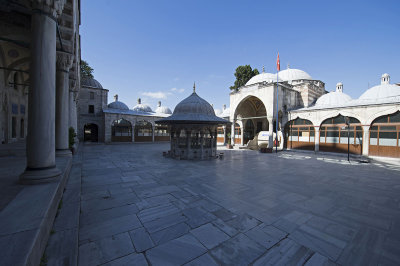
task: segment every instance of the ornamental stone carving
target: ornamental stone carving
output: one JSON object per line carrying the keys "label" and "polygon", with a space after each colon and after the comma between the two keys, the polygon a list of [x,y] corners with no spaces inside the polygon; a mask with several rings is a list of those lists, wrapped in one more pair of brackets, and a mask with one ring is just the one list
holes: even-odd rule
{"label": "ornamental stone carving", "polygon": [[73,59],[73,55],[69,53],[57,51],[57,58],[56,62],[57,70],[61,70],[66,72],[70,71],[69,70],[72,66]]}
{"label": "ornamental stone carving", "polygon": [[69,79],[69,90],[72,92],[76,91],[76,79]]}
{"label": "ornamental stone carving", "polygon": [[32,5],[32,9],[37,9],[49,14],[55,18],[56,18],[61,14],[65,4],[66,0],[31,0]]}

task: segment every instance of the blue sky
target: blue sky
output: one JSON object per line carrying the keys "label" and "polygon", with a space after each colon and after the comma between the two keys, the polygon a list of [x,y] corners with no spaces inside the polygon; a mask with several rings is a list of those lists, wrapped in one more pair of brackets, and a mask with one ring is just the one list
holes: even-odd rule
{"label": "blue sky", "polygon": [[229,87],[235,82],[234,72],[237,66],[248,64],[261,71],[264,65],[266,72],[276,73],[276,54],[279,50],[282,70],[290,63],[290,67],[304,70],[315,79],[325,81],[328,92],[334,90],[337,82],[344,82],[343,90],[353,98],[358,98],[367,88],[379,84],[381,73],[391,74],[391,83],[400,83],[400,1],[349,1],[265,1],[193,1],[139,1],[117,0],[81,0],[82,23],[80,30],[81,35],[82,57],[95,69],[94,76],[109,92],[109,103],[115,94],[132,109],[139,97],[154,109],[159,100],[172,110],[180,101],[190,95],[195,80],[197,93],[220,110],[225,103],[229,106]]}

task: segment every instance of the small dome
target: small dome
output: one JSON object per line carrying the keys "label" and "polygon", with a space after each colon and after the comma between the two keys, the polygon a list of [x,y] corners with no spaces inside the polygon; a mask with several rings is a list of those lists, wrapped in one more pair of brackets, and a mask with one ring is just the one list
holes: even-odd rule
{"label": "small dome", "polygon": [[138,100],[138,104],[133,108],[133,111],[140,112],[153,112],[150,106],[146,104],[142,104],[141,101],[140,97]]}
{"label": "small dome", "polygon": [[252,85],[258,83],[264,82],[268,82],[275,81],[276,83],[276,74],[268,73],[263,73],[265,72],[261,73],[252,77],[246,84],[246,86]]}
{"label": "small dome", "polygon": [[90,88],[94,88],[103,89],[102,85],[95,79],[93,78],[84,78],[82,79],[81,80],[81,86]]}
{"label": "small dome", "polygon": [[323,95],[316,101],[315,106],[320,107],[338,106],[346,103],[352,100],[352,98],[348,95],[344,93],[343,92],[343,84],[339,82],[336,87],[336,91],[328,93]]}
{"label": "small dome", "polygon": [[221,117],[229,117],[230,115],[230,109],[228,106],[227,108],[225,104],[223,110],[218,116]]}
{"label": "small dome", "polygon": [[165,106],[161,106],[161,100],[160,102],[159,100],[158,105],[155,111],[157,113],[168,114],[172,114],[172,112],[169,108]]}
{"label": "small dome", "polygon": [[108,108],[114,109],[125,110],[129,110],[128,106],[125,103],[118,101],[118,97],[117,93],[114,97],[114,102],[110,102],[112,103],[108,104]]}
{"label": "small dome", "polygon": [[296,69],[286,68],[288,69],[283,70],[279,72],[279,79],[282,81],[305,80],[312,80],[312,78],[309,74],[302,70]]}
{"label": "small dome", "polygon": [[373,87],[369,89],[360,96],[359,99],[364,100],[373,100],[391,97],[400,96],[400,87],[396,85],[388,83],[390,82],[390,76],[387,74],[383,74],[381,78],[381,84]]}
{"label": "small dome", "polygon": [[215,116],[216,115],[218,116],[223,112],[219,109],[214,109]]}

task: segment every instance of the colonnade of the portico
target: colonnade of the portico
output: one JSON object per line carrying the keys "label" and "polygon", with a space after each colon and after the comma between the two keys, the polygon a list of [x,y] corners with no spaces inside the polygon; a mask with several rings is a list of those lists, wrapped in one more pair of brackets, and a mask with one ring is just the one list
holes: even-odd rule
{"label": "colonnade of the portico", "polygon": [[26,146],[27,164],[26,171],[19,177],[22,183],[31,184],[51,181],[60,174],[55,161],[56,154],[62,156],[70,156],[68,131],[70,126],[74,127],[76,132],[76,100],[77,82],[70,78],[70,70],[74,58],[72,53],[61,51],[56,51],[56,22],[64,7],[65,0],[50,0],[44,1],[32,0],[31,37],[31,43],[30,88],[28,98],[28,132]]}

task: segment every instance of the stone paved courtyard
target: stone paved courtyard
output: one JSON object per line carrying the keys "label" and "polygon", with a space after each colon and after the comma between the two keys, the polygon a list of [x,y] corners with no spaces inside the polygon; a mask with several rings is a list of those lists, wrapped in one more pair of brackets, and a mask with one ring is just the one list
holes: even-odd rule
{"label": "stone paved courtyard", "polygon": [[83,145],[71,171],[81,176],[81,192],[79,230],[79,265],[230,265],[335,265],[400,265],[400,173],[396,167],[389,167],[383,163],[362,164],[354,161],[350,164],[342,157],[296,152],[281,152],[277,154],[266,154],[245,150],[224,150],[224,158],[207,161],[179,161],[162,157],[162,151],[168,150],[168,144],[146,144],[100,145]]}

